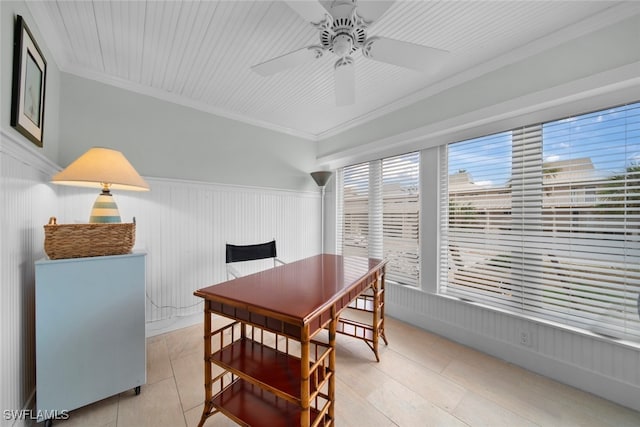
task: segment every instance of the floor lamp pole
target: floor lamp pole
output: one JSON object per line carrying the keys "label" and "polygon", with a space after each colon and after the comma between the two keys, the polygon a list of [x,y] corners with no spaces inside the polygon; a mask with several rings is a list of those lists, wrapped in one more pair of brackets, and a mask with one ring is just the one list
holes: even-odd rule
{"label": "floor lamp pole", "polygon": [[324,207],[325,187],[333,172],[327,171],[317,171],[310,173],[312,177],[321,190],[321,249],[321,253],[324,253]]}
{"label": "floor lamp pole", "polygon": [[324,210],[324,209],[325,187],[323,185],[321,188],[321,253],[324,253],[324,215],[325,217]]}

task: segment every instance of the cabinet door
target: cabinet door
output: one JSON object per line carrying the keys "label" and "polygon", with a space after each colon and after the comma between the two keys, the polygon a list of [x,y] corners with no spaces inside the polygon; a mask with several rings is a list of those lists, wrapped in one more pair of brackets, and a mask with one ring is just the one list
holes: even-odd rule
{"label": "cabinet door", "polygon": [[146,383],[145,298],[145,254],[130,255],[41,261],[36,262],[36,330],[37,406],[39,410],[71,410]]}

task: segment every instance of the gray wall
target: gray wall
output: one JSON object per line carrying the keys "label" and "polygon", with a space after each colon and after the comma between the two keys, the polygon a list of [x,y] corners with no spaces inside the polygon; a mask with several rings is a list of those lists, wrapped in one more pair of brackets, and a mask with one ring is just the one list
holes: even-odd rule
{"label": "gray wall", "polygon": [[296,190],[317,190],[309,174],[315,167],[316,143],[303,139],[253,126],[154,98],[64,73],[62,78],[61,129],[60,164],[66,166],[92,146],[104,146],[122,151],[142,176],[147,176]]}
{"label": "gray wall", "polygon": [[[46,44],[24,2],[1,1],[0,6],[0,53],[0,101],[1,129],[37,150],[42,152],[46,157],[55,162],[58,160],[60,83],[60,73]],[[11,108],[11,97],[13,74],[13,51],[14,25],[17,15],[21,15],[25,20],[47,62],[47,70],[45,100],[45,110],[43,130],[43,148],[38,147],[20,134],[17,130],[10,126]]]}
{"label": "gray wall", "polygon": [[444,123],[461,116],[532,94],[541,92],[640,61],[640,16],[636,15],[613,25],[567,42],[464,83],[444,90],[416,103],[321,141],[318,147],[318,157],[340,154],[348,149],[354,150],[364,145],[436,123]]}

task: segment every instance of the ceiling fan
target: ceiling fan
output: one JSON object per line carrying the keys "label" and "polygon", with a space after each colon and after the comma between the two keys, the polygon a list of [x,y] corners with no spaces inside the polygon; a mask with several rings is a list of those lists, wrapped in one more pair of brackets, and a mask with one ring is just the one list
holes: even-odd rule
{"label": "ceiling fan", "polygon": [[367,28],[388,10],[394,1],[334,0],[327,9],[318,1],[285,1],[289,6],[319,31],[320,44],[302,48],[251,67],[253,71],[263,76],[268,76],[319,58],[327,52],[331,52],[338,58],[334,66],[336,104],[340,106],[353,104],[355,100],[355,80],[354,61],[351,55],[360,49],[364,57],[375,60],[424,72],[434,71],[448,52],[439,49],[383,37],[368,37]]}

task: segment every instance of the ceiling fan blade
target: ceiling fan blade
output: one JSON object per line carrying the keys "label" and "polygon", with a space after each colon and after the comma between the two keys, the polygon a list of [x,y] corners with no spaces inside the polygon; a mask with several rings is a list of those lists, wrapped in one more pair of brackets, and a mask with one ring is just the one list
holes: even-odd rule
{"label": "ceiling fan blade", "polygon": [[338,60],[334,67],[335,69],[334,73],[335,85],[336,105],[341,106],[351,105],[355,103],[355,71],[352,58],[347,56]]}
{"label": "ceiling fan blade", "polygon": [[309,62],[322,56],[323,54],[323,50],[316,47],[306,47],[301,49],[291,52],[256,65],[252,66],[251,69],[262,76],[269,76],[293,67]]}
{"label": "ceiling fan blade", "polygon": [[371,59],[420,71],[427,72],[432,72],[437,70],[448,53],[447,51],[407,42],[381,37],[374,37],[366,40],[362,50],[364,55]]}
{"label": "ceiling fan blade", "polygon": [[319,23],[324,20],[325,16],[329,14],[326,9],[322,6],[320,2],[315,0],[311,1],[310,0],[302,1],[285,1],[289,7],[299,14],[302,18],[309,22],[314,23]]}
{"label": "ceiling fan blade", "polygon": [[358,15],[368,22],[373,22],[380,18],[396,1],[364,0],[359,0],[357,3],[357,11]]}

